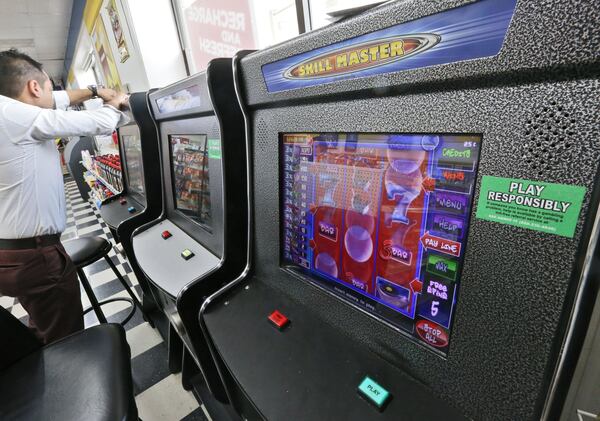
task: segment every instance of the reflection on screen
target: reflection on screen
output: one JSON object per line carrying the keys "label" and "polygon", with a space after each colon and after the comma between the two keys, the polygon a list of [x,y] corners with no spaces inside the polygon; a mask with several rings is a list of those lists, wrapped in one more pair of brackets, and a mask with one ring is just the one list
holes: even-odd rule
{"label": "reflection on screen", "polygon": [[209,184],[209,171],[207,141],[207,135],[170,135],[170,147],[173,177],[173,189],[176,209],[197,223],[211,227],[211,208]]}
{"label": "reflection on screen", "polygon": [[141,145],[141,141],[139,137],[134,135],[122,135],[121,137],[124,148],[126,169],[128,184],[128,191],[134,193],[145,196],[144,182],[143,177],[143,167]]}
{"label": "reflection on screen", "polygon": [[283,261],[312,275],[314,281],[350,302],[413,336],[417,340],[442,353],[447,351],[452,317],[455,306],[479,158],[480,136],[471,135],[326,133],[322,134],[283,134],[281,179],[283,223],[282,234]]}
{"label": "reflection on screen", "polygon": [[161,113],[167,113],[185,110],[196,107],[201,106],[201,97],[200,88],[198,85],[194,85],[174,93],[157,99],[156,102],[158,108]]}

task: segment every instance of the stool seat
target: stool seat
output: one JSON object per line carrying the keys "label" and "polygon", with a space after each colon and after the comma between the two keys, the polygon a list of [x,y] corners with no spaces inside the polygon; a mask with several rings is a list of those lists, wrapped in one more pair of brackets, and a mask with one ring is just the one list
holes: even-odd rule
{"label": "stool seat", "polygon": [[130,361],[130,351],[123,328],[113,324],[97,326],[77,333],[35,351],[0,372],[0,414],[2,419],[25,420],[98,421],[117,420],[138,420],[137,411],[134,400]]}
{"label": "stool seat", "polygon": [[[107,239],[100,237],[81,237],[63,242],[63,247],[76,267],[79,279],[90,301],[91,307],[84,310],[84,315],[90,311],[94,311],[100,323],[107,323],[107,320],[101,308],[102,305],[117,301],[126,301],[132,305],[130,312],[120,324],[125,325],[133,316],[137,307],[143,313],[143,309],[141,304],[131,287],[121,274],[111,259],[108,255],[112,248],[111,244]],[[103,257],[119,281],[128,293],[131,298],[121,297],[110,298],[99,302],[88,279],[83,270],[83,268],[101,259]]]}
{"label": "stool seat", "polygon": [[106,256],[111,251],[111,245],[109,241],[101,237],[81,237],[63,242],[64,249],[70,257],[76,267],[85,267]]}

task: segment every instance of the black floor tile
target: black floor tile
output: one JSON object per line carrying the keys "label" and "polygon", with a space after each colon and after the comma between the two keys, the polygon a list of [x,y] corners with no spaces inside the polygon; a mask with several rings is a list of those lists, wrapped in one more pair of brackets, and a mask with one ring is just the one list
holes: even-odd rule
{"label": "black floor tile", "polygon": [[61,241],[66,241],[71,239],[76,238],[76,234],[75,232],[71,232],[66,234],[63,233],[61,236]]}
{"label": "black floor tile", "polygon": [[[76,220],[80,220],[87,217],[94,216],[95,216],[95,213],[90,209],[85,208],[87,207],[83,207],[79,209],[73,209],[73,213],[77,213],[82,212],[81,214],[75,215],[74,216]],[[85,210],[86,212],[83,212]]]}
{"label": "black floor tile", "polygon": [[137,395],[151,387],[171,374],[168,369],[167,354],[167,344],[163,342],[132,359],[132,371],[134,387],[134,394]]}
{"label": "black floor tile", "polygon": [[115,276],[113,280],[105,283],[99,286],[93,288],[93,291],[96,297],[99,301],[107,298],[124,290],[124,288],[120,282]]}
{"label": "black floor tile", "polygon": [[198,408],[189,414],[180,421],[207,421],[208,419],[205,415],[201,407],[198,407]]}
{"label": "black floor tile", "polygon": [[[127,322],[124,326],[125,330],[127,331],[145,322],[142,314],[140,310],[137,308],[132,319]],[[126,318],[130,311],[130,308],[127,308],[109,317],[108,321],[112,323],[120,323]]]}
{"label": "black floor tile", "polygon": [[100,228],[98,228],[98,229],[80,236],[83,237],[90,237],[101,236],[105,234],[103,230]]}
{"label": "black floor tile", "polygon": [[86,275],[90,276],[110,268],[110,267],[107,262],[103,259],[100,260],[84,268],[86,273]]}

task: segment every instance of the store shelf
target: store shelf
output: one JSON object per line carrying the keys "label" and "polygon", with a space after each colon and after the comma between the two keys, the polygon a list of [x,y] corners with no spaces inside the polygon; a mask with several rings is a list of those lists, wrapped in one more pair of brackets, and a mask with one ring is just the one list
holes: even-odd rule
{"label": "store shelf", "polygon": [[82,166],[88,171],[109,190],[115,195],[117,195],[121,193],[121,192],[117,190],[109,183],[102,177],[96,173],[90,168],[82,161],[81,162]]}

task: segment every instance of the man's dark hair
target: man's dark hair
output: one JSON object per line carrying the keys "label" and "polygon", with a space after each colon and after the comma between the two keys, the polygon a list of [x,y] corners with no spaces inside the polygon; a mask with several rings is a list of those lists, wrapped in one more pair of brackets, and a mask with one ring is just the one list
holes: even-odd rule
{"label": "man's dark hair", "polygon": [[13,48],[5,51],[0,52],[0,94],[14,99],[18,97],[22,92],[26,84],[30,80],[37,80],[42,86],[48,77],[44,74],[42,64],[36,61],[27,55]]}

